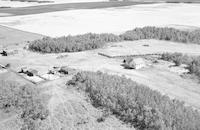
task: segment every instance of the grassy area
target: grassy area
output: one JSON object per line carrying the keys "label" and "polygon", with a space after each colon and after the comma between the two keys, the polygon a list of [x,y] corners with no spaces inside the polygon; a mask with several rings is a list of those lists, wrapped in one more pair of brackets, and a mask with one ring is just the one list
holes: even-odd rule
{"label": "grassy area", "polygon": [[26,41],[31,41],[42,38],[43,37],[45,36],[33,33],[23,31],[15,29],[9,28],[10,27],[0,26],[0,46],[6,46],[4,47],[11,45],[25,42]]}
{"label": "grassy area", "polygon": [[101,47],[110,42],[127,41],[131,41],[145,39],[153,39],[171,41],[183,43],[191,43],[200,44],[200,32],[199,30],[189,31],[182,31],[177,29],[164,27],[163,28],[153,27],[146,27],[142,28],[135,28],[134,30],[128,31],[118,36],[119,35],[109,34],[94,34],[90,33],[82,35],[72,36],[63,37],[57,38],[49,38],[51,37],[44,38],[40,40],[36,40],[32,42],[28,45],[30,50],[44,53],[49,53],[70,52],[75,52],[87,50],[96,49]]}
{"label": "grassy area", "polygon": [[191,130],[195,130],[200,129],[200,123],[199,125],[200,117],[200,112],[196,111],[191,108],[184,105],[184,103],[176,100],[172,100],[167,96],[161,95],[158,91],[154,91],[147,87],[132,81],[132,80],[122,77],[112,75],[108,75],[100,72],[81,72],[74,76],[72,80],[67,83],[67,85],[70,85],[76,88],[85,92],[89,97],[93,105],[97,107],[103,108],[115,115],[124,122],[130,124],[136,128],[142,130],[159,130],[164,129]]}
{"label": "grassy area", "polygon": [[14,83],[10,83],[1,81],[0,84],[0,110],[5,113],[12,113],[14,112],[18,114],[20,118],[19,119],[22,123],[21,129],[25,129],[34,130],[39,129],[40,125],[39,125],[42,121],[46,119],[48,115],[49,114],[47,109],[46,108],[46,104],[45,106],[44,100],[40,93],[38,89],[32,86],[27,85],[25,86],[20,86]]}

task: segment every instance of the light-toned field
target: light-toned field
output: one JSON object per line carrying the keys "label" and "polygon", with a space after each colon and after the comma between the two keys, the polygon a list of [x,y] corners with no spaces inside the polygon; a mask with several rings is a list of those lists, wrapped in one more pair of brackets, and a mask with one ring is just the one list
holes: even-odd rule
{"label": "light-toned field", "polygon": [[96,9],[72,10],[47,13],[40,14],[10,17],[0,17],[0,25],[3,25],[26,31],[32,32],[49,36],[62,36],[70,34],[74,35],[77,34],[81,34],[89,32],[98,33],[116,33],[116,34],[132,29],[136,27],[153,26],[179,25],[195,26],[200,27],[200,4],[168,4],[164,3],[162,4],[155,4],[137,5],[124,7],[101,9]]}
{"label": "light-toned field", "polygon": [[15,44],[24,43],[27,41],[30,41],[42,38],[43,36],[38,34],[26,32],[24,31],[13,29],[8,27],[0,26],[0,50],[3,46],[4,47]]}
{"label": "light-toned field", "polygon": [[[191,55],[200,55],[200,46],[196,44],[188,44],[171,42],[167,41],[153,40],[141,40],[137,41],[131,41],[121,42],[109,45],[109,47],[104,49],[101,49],[103,50],[98,52],[101,53],[111,57],[127,56],[134,55],[138,55],[155,54],[162,54],[167,52],[170,53],[178,52],[181,53],[185,53]],[[148,45],[150,46],[145,46]]]}

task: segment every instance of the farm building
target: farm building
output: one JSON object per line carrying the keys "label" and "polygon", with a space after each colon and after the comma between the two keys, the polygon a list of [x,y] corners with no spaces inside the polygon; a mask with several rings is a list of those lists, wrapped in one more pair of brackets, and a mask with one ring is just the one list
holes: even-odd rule
{"label": "farm building", "polygon": [[144,67],[145,67],[145,62],[143,58],[128,58],[124,60],[124,64],[125,68],[130,69],[140,69]]}
{"label": "farm building", "polygon": [[0,53],[2,56],[8,56],[18,54],[18,50],[13,50],[7,51],[9,50],[4,50],[1,52]]}
{"label": "farm building", "polygon": [[33,76],[38,74],[38,71],[37,70],[25,67],[22,67],[20,71],[19,72],[19,73],[23,73],[28,75],[29,76]]}
{"label": "farm building", "polygon": [[8,56],[8,53],[7,52],[3,50],[0,54],[3,56]]}
{"label": "farm building", "polygon": [[58,72],[64,74],[70,74],[68,75],[75,73],[75,69],[70,68],[66,66],[62,66]]}

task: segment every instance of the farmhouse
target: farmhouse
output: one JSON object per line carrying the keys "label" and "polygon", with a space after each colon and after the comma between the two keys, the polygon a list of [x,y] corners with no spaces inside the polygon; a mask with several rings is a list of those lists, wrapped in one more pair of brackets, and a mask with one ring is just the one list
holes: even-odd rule
{"label": "farmhouse", "polygon": [[125,68],[130,69],[140,69],[144,67],[145,67],[145,62],[143,58],[128,58],[124,60],[124,64]]}

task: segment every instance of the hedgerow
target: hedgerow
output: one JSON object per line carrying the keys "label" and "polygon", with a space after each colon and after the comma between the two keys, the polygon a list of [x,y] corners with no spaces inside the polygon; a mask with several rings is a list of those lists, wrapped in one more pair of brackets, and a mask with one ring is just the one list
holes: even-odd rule
{"label": "hedgerow", "polygon": [[183,102],[171,99],[167,96],[162,95],[158,92],[152,90],[145,86],[144,86],[124,77],[115,76],[106,74],[99,72],[81,72],[74,76],[72,80],[66,84],[74,87],[87,93],[92,103],[96,107],[100,107],[106,109],[124,122],[130,124],[136,128],[140,130],[165,130],[163,129],[170,130],[195,130],[200,129],[200,112],[196,111],[189,107],[186,107]]}
{"label": "hedgerow", "polygon": [[46,119],[49,113],[44,102],[43,98],[40,94],[39,90],[32,86],[21,86],[11,83],[6,83],[1,81],[0,84],[0,110],[7,113],[10,112],[14,112],[18,114],[22,123],[21,129],[24,130],[35,130],[39,129],[39,122]]}

